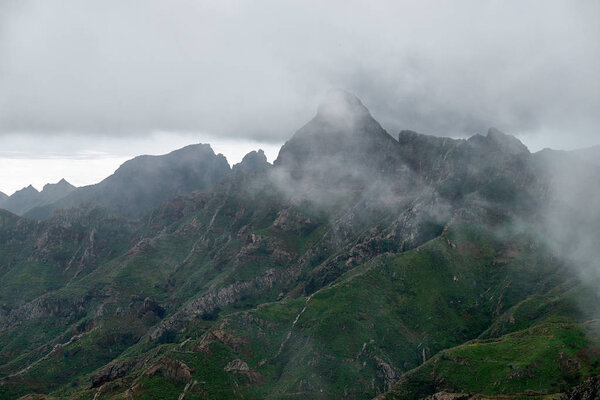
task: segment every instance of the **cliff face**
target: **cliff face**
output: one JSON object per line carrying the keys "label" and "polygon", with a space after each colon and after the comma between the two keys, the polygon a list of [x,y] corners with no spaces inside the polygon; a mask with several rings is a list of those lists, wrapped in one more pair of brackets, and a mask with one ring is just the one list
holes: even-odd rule
{"label": "cliff face", "polygon": [[[560,165],[558,154],[532,155],[517,139],[494,130],[467,140],[439,138],[402,130],[397,141],[385,132],[360,101],[346,92],[334,91],[319,108],[316,116],[286,143],[272,166],[261,152],[250,153],[230,172],[225,160],[204,146],[183,149],[169,158],[135,158],[101,184],[68,195],[77,207],[61,210],[45,221],[34,221],[0,211],[0,398],[17,398],[28,393],[97,398],[156,396],[194,398],[371,398],[379,395],[394,398],[469,398],[480,395],[513,398],[562,392],[598,371],[597,293],[571,264],[584,258],[565,258],[549,239],[548,214],[559,203],[579,229],[589,233],[598,226],[595,218],[582,218],[584,210],[558,194],[549,165]],[[598,187],[598,175],[569,169],[568,157],[559,169],[588,188]],[[78,203],[88,191],[98,194],[98,203],[114,210]],[[149,193],[140,184],[157,180]],[[120,215],[143,216],[134,223]]]}

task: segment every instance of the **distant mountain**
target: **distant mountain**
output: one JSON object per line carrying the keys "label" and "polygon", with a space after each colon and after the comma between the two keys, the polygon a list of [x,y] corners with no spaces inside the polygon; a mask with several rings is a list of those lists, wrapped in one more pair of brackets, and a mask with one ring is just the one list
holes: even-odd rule
{"label": "distant mountain", "polygon": [[44,206],[31,209],[26,214],[27,218],[42,219],[50,218],[56,209],[72,207],[87,203],[100,205],[130,218],[139,218],[160,203],[176,196],[198,190],[208,189],[228,175],[231,169],[224,156],[220,154],[216,155],[208,144],[189,145],[165,155],[157,156],[140,156],[126,162],[117,169],[114,174],[97,184],[79,188],[60,200]]}
{"label": "distant mountain", "polygon": [[333,90],[319,107],[316,116],[286,142],[272,166],[261,151],[251,152],[232,169],[206,145],[191,146],[162,157],[136,157],[100,184],[78,189],[52,207],[60,207],[48,220],[34,221],[0,209],[0,398],[107,399],[125,398],[240,399],[548,399],[570,392],[573,398],[594,397],[600,372],[600,333],[598,233],[600,229],[600,169],[568,152],[544,151],[533,154],[514,137],[492,128],[463,141],[403,130],[397,140],[387,133],[355,95]]}
{"label": "distant mountain", "polygon": [[574,154],[584,160],[595,165],[600,166],[600,145],[588,148],[576,150],[570,152]]}
{"label": "distant mountain", "polygon": [[0,192],[0,209],[2,206],[2,204],[9,196],[2,192]]}
{"label": "distant mountain", "polygon": [[0,205],[0,207],[19,215],[23,215],[35,207],[41,207],[55,202],[63,198],[77,188],[61,178],[61,180],[54,184],[46,184],[40,192],[31,185],[16,192],[4,200]]}

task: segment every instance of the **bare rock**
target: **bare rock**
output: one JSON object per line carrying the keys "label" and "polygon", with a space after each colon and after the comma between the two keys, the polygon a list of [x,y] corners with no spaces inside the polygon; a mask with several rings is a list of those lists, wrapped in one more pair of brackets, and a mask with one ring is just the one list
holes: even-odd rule
{"label": "bare rock", "polygon": [[232,372],[249,371],[250,369],[246,362],[245,362],[240,359],[235,359],[231,361],[224,367],[224,371],[228,372]]}
{"label": "bare rock", "polygon": [[187,382],[191,380],[193,370],[184,363],[178,360],[164,359],[159,363],[150,368],[143,374],[150,377],[160,375],[168,380],[178,382]]}
{"label": "bare rock", "polygon": [[115,361],[117,362],[112,362],[104,367],[96,373],[91,377],[92,382],[91,387],[94,388],[99,387],[106,383],[122,377],[126,376],[133,367],[136,362],[130,361]]}
{"label": "bare rock", "polygon": [[567,393],[560,398],[560,400],[592,400],[600,398],[600,377],[596,376],[595,377],[591,377],[586,380],[573,388]]}

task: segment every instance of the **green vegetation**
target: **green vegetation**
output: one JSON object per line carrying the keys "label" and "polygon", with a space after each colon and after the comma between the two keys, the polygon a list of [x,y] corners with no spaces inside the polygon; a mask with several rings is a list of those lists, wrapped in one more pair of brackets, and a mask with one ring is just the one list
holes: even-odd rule
{"label": "green vegetation", "polygon": [[600,338],[598,334],[600,326],[596,323],[582,325],[547,323],[528,329],[509,334],[496,339],[478,340],[443,351],[415,370],[409,372],[386,398],[417,399],[437,391],[448,390],[453,392],[482,393],[487,395],[500,394],[523,396],[530,394],[544,394],[561,392],[581,381],[584,376],[600,374]]}
{"label": "green vegetation", "polygon": [[[157,207],[134,223],[96,206],[83,205],[57,214],[48,221],[35,222],[0,211],[0,400],[35,393],[73,400],[130,399],[273,399],[388,398],[419,399],[441,391],[483,394],[491,398],[550,398],[600,371],[597,287],[582,280],[550,246],[535,210],[547,193],[525,151],[504,154],[483,136],[470,141],[443,140],[406,133],[396,143],[371,118],[365,125],[376,140],[335,131],[337,141],[319,134],[329,123],[317,118],[287,144],[283,156],[290,164],[235,171],[211,190],[182,195]],[[314,168],[319,160],[310,150],[324,157],[331,151],[345,168]],[[133,197],[125,210],[137,216]]]}

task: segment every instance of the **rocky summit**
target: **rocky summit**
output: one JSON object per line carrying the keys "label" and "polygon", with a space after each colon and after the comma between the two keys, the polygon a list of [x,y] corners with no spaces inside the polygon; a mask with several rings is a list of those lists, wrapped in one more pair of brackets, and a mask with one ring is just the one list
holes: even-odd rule
{"label": "rocky summit", "polygon": [[61,199],[77,188],[62,178],[60,181],[54,184],[45,184],[41,193],[31,185],[17,191],[10,196],[5,196],[4,200],[0,195],[0,207],[10,211],[18,215],[23,215],[33,208],[45,206]]}
{"label": "rocky summit", "polygon": [[[207,145],[193,145],[163,156],[141,156],[127,162],[101,183],[77,189],[19,215],[0,209],[0,399],[336,399],[574,399],[595,397],[600,366],[600,267],[596,241],[600,225],[600,171],[584,152],[530,152],[517,138],[494,129],[467,139],[430,136],[407,130],[392,135],[385,131],[358,98],[339,89],[328,94],[315,116],[284,144],[272,165],[261,151],[252,152],[232,168]],[[28,187],[20,195],[35,196],[36,190]]]}

